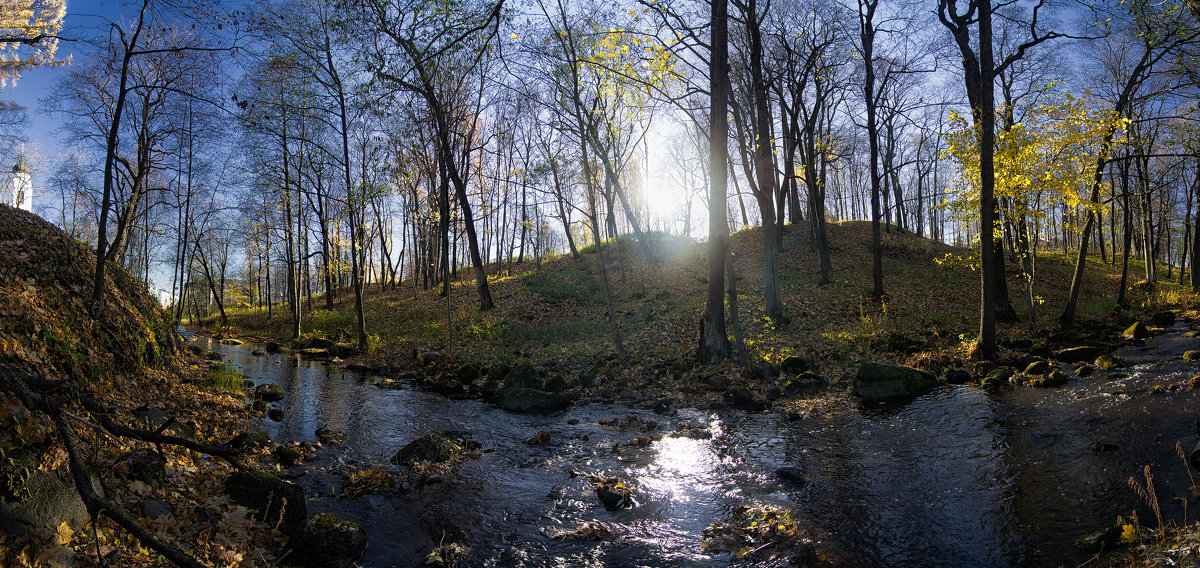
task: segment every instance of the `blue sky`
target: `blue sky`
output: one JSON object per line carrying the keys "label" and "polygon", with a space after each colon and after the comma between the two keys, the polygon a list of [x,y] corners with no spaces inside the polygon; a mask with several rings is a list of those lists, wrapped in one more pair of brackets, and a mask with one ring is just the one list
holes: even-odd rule
{"label": "blue sky", "polygon": [[[59,128],[61,121],[56,117],[40,111],[39,100],[51,94],[56,84],[71,63],[57,68],[39,68],[24,73],[15,85],[0,89],[0,99],[14,101],[28,109],[30,121],[25,133],[30,140],[36,143],[50,160],[61,154],[55,131]],[[125,2],[109,0],[67,0],[67,15],[60,35],[66,38],[79,38],[93,35],[111,21],[120,21],[124,13],[138,7],[131,7]],[[56,54],[60,60],[73,55],[76,61],[80,60],[79,54],[87,47],[76,41],[62,41]],[[54,166],[47,164],[33,164],[38,170],[35,177],[35,187],[44,187],[47,169]],[[0,156],[4,163],[16,160],[10,156]]]}

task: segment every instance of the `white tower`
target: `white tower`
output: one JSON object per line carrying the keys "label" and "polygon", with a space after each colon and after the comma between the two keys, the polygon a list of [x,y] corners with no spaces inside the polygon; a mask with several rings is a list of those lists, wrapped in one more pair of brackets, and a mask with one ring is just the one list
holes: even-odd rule
{"label": "white tower", "polygon": [[32,212],[32,172],[22,153],[11,173],[0,188],[0,202],[21,209]]}

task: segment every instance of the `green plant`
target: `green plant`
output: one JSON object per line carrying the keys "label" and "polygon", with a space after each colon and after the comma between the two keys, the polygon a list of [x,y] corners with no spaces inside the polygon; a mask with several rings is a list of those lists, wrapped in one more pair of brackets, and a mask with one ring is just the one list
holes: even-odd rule
{"label": "green plant", "polygon": [[506,335],[510,332],[510,325],[507,318],[502,317],[497,320],[490,322],[485,322],[481,325],[468,325],[464,330],[464,334],[470,337],[475,337],[485,341],[489,341],[500,338]]}
{"label": "green plant", "polygon": [[310,320],[308,326],[309,330],[319,331],[330,337],[336,336],[351,329],[354,323],[352,314],[335,310],[314,310],[309,315]]}
{"label": "green plant", "polygon": [[242,392],[244,377],[240,371],[229,365],[223,365],[213,369],[208,372],[208,377],[210,381],[210,386],[213,390]]}

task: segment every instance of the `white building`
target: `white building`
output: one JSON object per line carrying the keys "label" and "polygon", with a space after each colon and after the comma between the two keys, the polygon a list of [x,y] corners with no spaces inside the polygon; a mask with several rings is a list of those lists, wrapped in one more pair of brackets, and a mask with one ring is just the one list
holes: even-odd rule
{"label": "white building", "polygon": [[0,174],[0,203],[32,212],[32,196],[33,190],[31,170],[23,155],[21,155],[9,174]]}

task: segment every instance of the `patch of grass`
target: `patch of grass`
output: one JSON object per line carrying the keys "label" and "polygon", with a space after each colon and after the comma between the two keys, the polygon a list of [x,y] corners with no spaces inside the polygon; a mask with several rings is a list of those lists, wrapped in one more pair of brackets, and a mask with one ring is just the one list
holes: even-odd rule
{"label": "patch of grass", "polygon": [[244,377],[241,372],[229,365],[223,365],[213,369],[208,372],[207,376],[210,381],[209,387],[214,391],[236,392],[240,393],[244,391],[243,383]]}
{"label": "patch of grass", "polygon": [[544,271],[534,273],[525,278],[525,287],[539,295],[544,301],[553,302],[572,301],[578,303],[600,303],[602,299],[600,283],[580,270],[554,272]]}
{"label": "patch of grass", "polygon": [[343,334],[348,334],[354,325],[354,317],[352,313],[335,310],[322,310],[318,309],[313,311],[309,314],[309,322],[307,328],[312,331],[317,331],[321,332],[328,337],[336,337]]}

